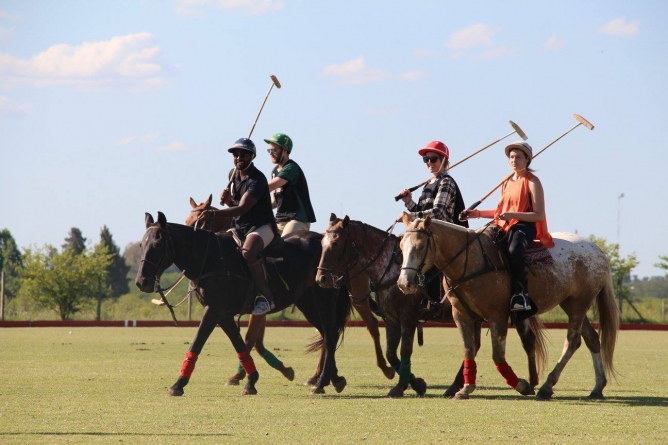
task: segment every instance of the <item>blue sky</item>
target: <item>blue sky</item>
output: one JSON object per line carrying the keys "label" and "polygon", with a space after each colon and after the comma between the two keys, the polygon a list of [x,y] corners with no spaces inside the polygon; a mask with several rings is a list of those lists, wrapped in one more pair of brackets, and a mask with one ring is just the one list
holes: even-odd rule
{"label": "blue sky", "polygon": [[[592,234],[620,244],[622,256],[635,253],[641,264],[632,272],[642,277],[664,274],[653,265],[668,254],[666,148],[668,115],[666,1],[588,1],[535,2],[525,1],[316,1],[266,0],[86,1],[0,1],[0,228],[8,228],[20,246],[61,245],[71,227],[78,227],[92,243],[98,243],[101,226],[107,225],[120,248],[143,237],[144,212],[164,212],[170,221],[183,222],[189,211],[189,197],[201,202],[211,193],[217,199],[233,162],[226,149],[238,138],[247,136],[274,74],[283,86],[272,91],[252,136],[261,151],[255,165],[267,174],[272,170],[262,139],[281,131],[294,138],[293,157],[307,173],[318,222],[311,229],[323,231],[332,211],[386,229],[404,208],[392,198],[400,189],[420,183],[429,176],[416,150],[435,138],[447,143],[454,163],[511,131],[509,119],[522,126],[536,152],[576,124],[572,114],[577,112],[596,125],[593,132],[581,126],[548,149],[532,164],[545,187],[549,230]],[[502,147],[518,138],[513,135],[452,170],[468,205],[482,197],[509,172]],[[500,197],[496,192],[480,208],[493,208]]]}

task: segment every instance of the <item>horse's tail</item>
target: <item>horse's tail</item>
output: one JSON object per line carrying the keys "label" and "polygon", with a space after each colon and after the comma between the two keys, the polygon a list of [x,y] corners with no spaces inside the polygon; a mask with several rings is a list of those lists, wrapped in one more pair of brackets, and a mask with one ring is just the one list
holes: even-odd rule
{"label": "horse's tail", "polygon": [[[352,302],[347,289],[346,286],[342,286],[339,290],[336,301],[335,324],[339,337],[339,345],[337,345],[337,349],[343,343],[345,329],[348,321],[352,313]],[[324,339],[322,335],[318,335],[306,348],[306,352],[309,353],[319,351],[324,349]]]}
{"label": "horse's tail", "polygon": [[539,319],[537,315],[528,318],[529,325],[534,337],[535,359],[537,373],[540,377],[548,360],[547,340],[543,323]]}
{"label": "horse's tail", "polygon": [[617,374],[613,364],[613,356],[619,328],[619,313],[613,289],[612,276],[608,270],[606,283],[597,296],[596,301],[599,314],[599,335],[601,342],[601,356],[603,363],[606,377],[615,377]]}

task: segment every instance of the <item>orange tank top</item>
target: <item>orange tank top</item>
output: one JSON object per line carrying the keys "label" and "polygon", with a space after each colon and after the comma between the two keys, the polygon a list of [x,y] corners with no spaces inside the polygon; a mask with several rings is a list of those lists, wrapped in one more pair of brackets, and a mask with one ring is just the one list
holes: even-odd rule
{"label": "orange tank top", "polygon": [[[502,189],[502,196],[495,214],[496,224],[500,226],[505,233],[514,225],[520,221],[515,218],[507,221],[498,219],[499,214],[507,212],[528,212],[532,211],[531,195],[529,187],[530,180],[535,176],[529,172],[525,176],[513,181],[509,180],[504,182]],[[554,243],[551,236],[548,232],[546,218],[536,223],[536,239],[545,247],[553,247]]]}

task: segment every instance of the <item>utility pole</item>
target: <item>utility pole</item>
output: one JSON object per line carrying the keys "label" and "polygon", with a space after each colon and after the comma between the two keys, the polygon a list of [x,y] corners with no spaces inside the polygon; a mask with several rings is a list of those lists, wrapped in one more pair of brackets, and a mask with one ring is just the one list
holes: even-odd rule
{"label": "utility pole", "polygon": [[[617,228],[617,237],[618,251],[621,259],[620,240],[621,213],[621,199],[626,195],[622,192],[617,197],[618,201]],[[620,321],[622,317],[623,300],[624,298],[623,291],[623,278],[620,277],[618,281],[618,302]]]}
{"label": "utility pole", "polygon": [[5,275],[4,271],[1,271],[0,274],[0,321],[4,321],[5,303]]}

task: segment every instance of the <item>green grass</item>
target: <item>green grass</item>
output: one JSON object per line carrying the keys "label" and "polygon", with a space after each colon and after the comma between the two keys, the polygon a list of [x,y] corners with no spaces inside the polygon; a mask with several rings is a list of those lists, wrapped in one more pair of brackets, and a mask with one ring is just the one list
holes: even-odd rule
{"label": "green grass", "polygon": [[[359,443],[551,443],[660,444],[668,442],[668,332],[620,331],[615,363],[620,373],[618,381],[609,381],[604,402],[585,399],[594,385],[590,355],[583,345],[567,366],[550,402],[536,402],[507,387],[492,365],[490,339],[484,332],[483,345],[478,360],[478,387],[469,401],[453,401],[441,397],[461,362],[461,342],[455,328],[425,328],[425,346],[415,349],[412,369],[430,385],[426,397],[417,399],[410,390],[404,399],[395,400],[384,397],[394,383],[384,378],[374,364],[371,341],[364,328],[350,328],[337,355],[339,372],[348,379],[348,387],[339,395],[329,386],[325,396],[311,396],[302,383],[315,369],[316,357],[302,352],[316,331],[310,328],[267,328],[266,344],[279,358],[296,370],[296,380],[290,383],[253,353],[261,375],[256,396],[240,396],[241,388],[223,386],[236,367],[235,353],[220,329],[212,334],[183,397],[167,397],[166,390],[176,379],[187,347],[196,332],[194,328],[10,328],[0,330],[3,358],[3,377],[0,386],[0,444],[91,443],[160,443],[336,444]],[[521,377],[526,375],[526,360],[514,332],[509,333],[507,359]],[[559,356],[566,331],[550,329],[550,370]]]}

